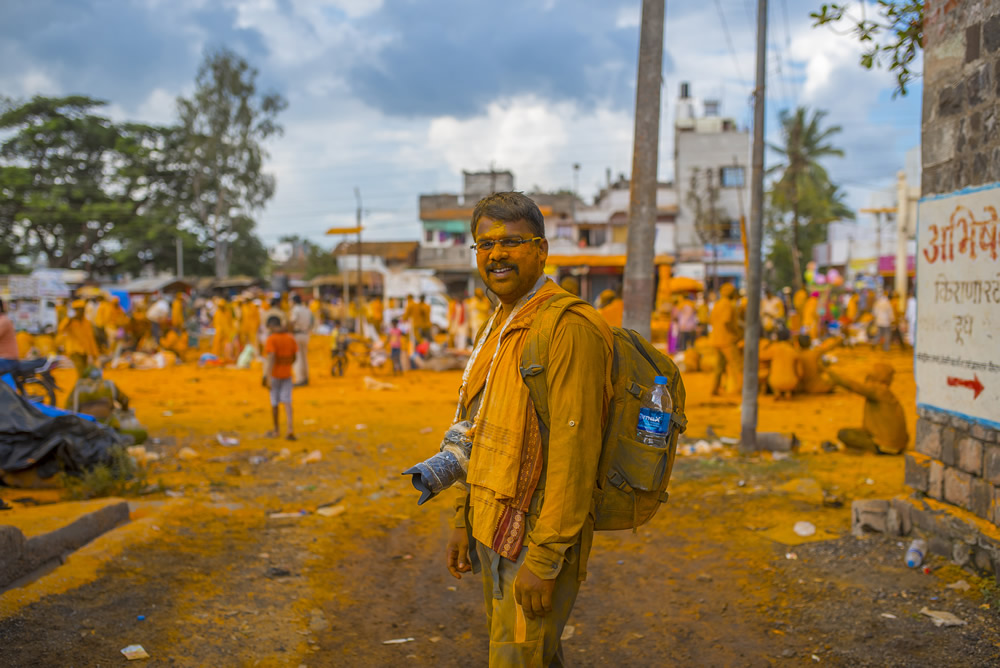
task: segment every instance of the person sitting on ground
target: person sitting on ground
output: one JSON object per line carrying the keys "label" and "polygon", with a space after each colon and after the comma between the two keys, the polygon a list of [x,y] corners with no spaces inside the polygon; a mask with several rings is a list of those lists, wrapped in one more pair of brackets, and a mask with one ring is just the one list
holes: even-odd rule
{"label": "person sitting on ground", "polygon": [[802,363],[799,354],[790,342],[790,332],[782,326],[776,330],[776,341],[761,352],[761,358],[770,360],[770,369],[767,381],[777,400],[789,400],[801,379],[802,375]]}
{"label": "person sitting on ground", "polygon": [[900,402],[890,389],[894,374],[893,368],[885,363],[877,363],[872,366],[863,383],[853,379],[846,378],[829,369],[825,371],[833,383],[866,398],[864,409],[862,426],[858,428],[845,428],[838,431],[838,439],[849,449],[873,452],[884,454],[901,454],[906,448],[909,438],[904,411]]}
{"label": "person sitting on ground", "polygon": [[811,338],[806,334],[801,334],[797,338],[799,350],[800,370],[800,377],[796,392],[811,394],[826,394],[833,391],[834,384],[821,374],[821,360],[823,355],[841,345],[841,339],[830,337],[814,348],[811,347]]}
{"label": "person sitting on ground", "polygon": [[130,410],[130,397],[112,381],[104,378],[99,368],[92,366],[86,370],[85,376],[78,379],[68,396],[65,405],[65,409],[95,417],[98,422],[110,426],[120,432],[132,436],[135,445],[143,443],[147,437],[147,430],[136,420],[134,415]]}
{"label": "person sitting on ground", "polygon": [[290,334],[277,316],[271,316],[265,321],[270,334],[265,342],[264,351],[267,362],[265,366],[264,386],[269,386],[272,409],[273,429],[267,433],[268,437],[277,437],[279,433],[279,418],[280,404],[284,404],[286,409],[287,429],[286,439],[292,441],[296,440],[293,429],[292,394],[292,368],[297,356],[298,347],[294,337]]}

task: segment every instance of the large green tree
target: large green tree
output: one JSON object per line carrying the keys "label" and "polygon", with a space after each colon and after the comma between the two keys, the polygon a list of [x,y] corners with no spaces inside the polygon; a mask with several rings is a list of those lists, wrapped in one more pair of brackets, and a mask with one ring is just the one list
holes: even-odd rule
{"label": "large green tree", "polygon": [[897,86],[894,95],[907,95],[907,85],[918,75],[914,72],[914,62],[922,49],[925,0],[877,0],[874,16],[868,16],[864,0],[853,14],[849,9],[849,3],[823,3],[819,10],[810,14],[815,26],[841,26],[847,34],[858,40],[864,47],[859,63],[867,69],[884,66],[896,76]]}
{"label": "large green tree", "polygon": [[265,140],[283,131],[276,121],[277,116],[288,104],[279,94],[259,94],[256,81],[258,74],[242,57],[224,48],[207,54],[196,76],[196,88],[191,98],[178,97],[179,125],[184,139],[179,146],[178,161],[186,172],[182,190],[178,195],[186,219],[192,222],[194,230],[212,251],[216,276],[222,278],[229,274],[236,243],[248,233],[252,234],[253,216],[274,194],[275,179],[261,170],[267,154],[263,146]]}
{"label": "large green tree", "polygon": [[774,191],[768,192],[772,203],[769,207],[765,230],[769,243],[766,278],[769,287],[775,291],[790,285],[802,286],[801,276],[796,281],[796,254],[792,249],[798,249],[798,257],[811,257],[813,247],[825,240],[827,236],[827,224],[836,220],[853,219],[855,215],[843,201],[843,192],[836,186],[829,183],[824,191],[813,191],[800,203],[803,220],[798,229],[797,243],[793,237],[791,221],[788,215],[773,205]]}
{"label": "large green tree", "polygon": [[0,116],[0,131],[7,135],[0,147],[0,219],[5,241],[19,257],[43,257],[50,266],[59,268],[80,267],[94,272],[104,269],[109,263],[108,241],[116,226],[126,225],[136,217],[138,206],[134,185],[119,173],[120,158],[117,151],[122,135],[121,129],[105,117],[94,113],[104,102],[84,96],[53,98],[37,96],[27,102],[9,106]]}
{"label": "large green tree", "polygon": [[822,225],[842,217],[852,217],[820,161],[825,158],[843,155],[843,151],[830,142],[831,137],[841,131],[841,126],[821,127],[827,112],[817,110],[810,114],[806,108],[800,107],[793,112],[782,111],[780,115],[782,144],[769,144],[769,148],[781,156],[781,161],[768,170],[769,174],[781,174],[773,184],[770,194],[770,203],[777,213],[787,234],[794,276],[794,284],[798,289],[803,286],[803,256],[808,257],[812,245],[802,234],[802,226]]}

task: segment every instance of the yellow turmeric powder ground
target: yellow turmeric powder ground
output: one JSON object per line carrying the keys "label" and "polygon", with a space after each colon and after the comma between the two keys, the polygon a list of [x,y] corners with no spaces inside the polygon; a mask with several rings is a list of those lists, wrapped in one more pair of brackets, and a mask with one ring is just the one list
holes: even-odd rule
{"label": "yellow turmeric powder ground", "polygon": [[[204,664],[207,656],[198,640],[227,646],[222,664],[299,665],[292,658],[321,650],[316,611],[349,616],[364,608],[366,593],[351,585],[361,575],[336,566],[354,558],[385,559],[392,555],[370,553],[372,543],[398,531],[415,553],[443,554],[442,534],[449,498],[417,508],[417,494],[400,471],[437,451],[440,438],[453,417],[460,372],[413,372],[393,377],[358,367],[354,358],[343,378],[330,377],[326,338],[312,338],[310,386],[293,391],[296,443],[264,437],[271,425],[268,393],[260,384],[260,369],[198,368],[193,362],[161,370],[108,370],[107,375],[132,397],[136,413],[154,440],[146,448],[162,457],[147,464],[148,480],[184,497],[171,499],[161,491],[139,498],[132,523],[109,533],[70,556],[65,564],[32,584],[0,595],[0,620],[47,596],[68,592],[112,574],[126,586],[155,585],[162,573],[109,568],[134,551],[161,554],[164,573],[190,563],[190,576],[171,580],[171,622],[144,644],[151,653]],[[595,554],[611,549],[642,553],[645,537],[670,525],[672,505],[695,510],[710,496],[732,497],[731,518],[691,525],[702,551],[735,538],[749,563],[766,563],[774,541],[789,545],[846,533],[852,498],[886,498],[904,493],[902,457],[876,457],[822,452],[821,442],[835,439],[838,428],[861,424],[863,399],[839,391],[827,396],[797,396],[779,403],[770,396],[760,397],[759,430],[793,433],[804,443],[792,466],[783,467],[767,454],[747,458],[731,448],[710,456],[678,458],[669,501],[637,538],[630,533],[601,533],[595,537]],[[688,437],[740,435],[739,398],[710,397],[711,372],[686,373]],[[860,377],[873,361],[887,361],[897,370],[893,388],[902,401],[910,424],[916,421],[912,358],[902,353],[883,354],[865,349],[838,350],[838,370]],[[801,519],[816,525],[816,535],[803,540],[790,530]],[[67,504],[52,504],[30,512],[58,517],[68,515]],[[366,374],[394,384],[395,390],[365,390]],[[258,575],[273,566],[292,570],[291,578],[280,580]],[[763,590],[747,604],[773,604],[776,594]],[[824,507],[823,495],[841,497],[843,507]],[[60,370],[60,386],[71,387],[72,370]],[[230,448],[218,442],[219,433],[240,442]],[[27,511],[18,504],[1,522]],[[332,518],[315,513],[323,505],[334,510]],[[37,491],[19,490],[16,496],[44,496]],[[749,475],[746,485],[734,485],[739,475]],[[304,511],[302,517],[268,517]],[[233,608],[254,612],[230,614]]]}

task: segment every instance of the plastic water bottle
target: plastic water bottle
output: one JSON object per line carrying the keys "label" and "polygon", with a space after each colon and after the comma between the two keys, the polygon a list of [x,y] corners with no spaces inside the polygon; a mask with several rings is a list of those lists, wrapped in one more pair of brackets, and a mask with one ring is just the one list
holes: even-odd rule
{"label": "plastic water bottle", "polygon": [[637,440],[647,445],[666,449],[668,445],[668,437],[673,406],[671,397],[668,387],[668,378],[664,376],[656,376],[654,380],[655,384],[651,390],[644,392],[641,398],[637,429]]}
{"label": "plastic water bottle", "polygon": [[911,543],[907,550],[905,557],[905,562],[908,567],[913,568],[919,567],[923,561],[927,549],[925,540],[915,539]]}

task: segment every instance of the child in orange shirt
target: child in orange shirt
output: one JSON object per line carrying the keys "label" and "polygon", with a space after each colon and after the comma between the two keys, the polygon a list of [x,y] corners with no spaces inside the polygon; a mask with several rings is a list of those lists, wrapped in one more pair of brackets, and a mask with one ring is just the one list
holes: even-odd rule
{"label": "child in orange shirt", "polygon": [[267,319],[266,327],[270,333],[265,343],[264,351],[267,362],[267,372],[264,379],[264,384],[269,385],[272,409],[273,428],[266,436],[277,437],[279,433],[279,405],[284,404],[286,408],[287,428],[286,440],[295,441],[292,424],[292,366],[297,356],[298,346],[292,334],[288,333],[278,317],[272,316]]}

